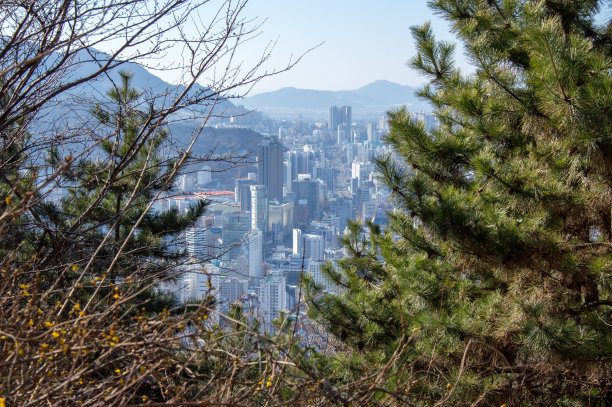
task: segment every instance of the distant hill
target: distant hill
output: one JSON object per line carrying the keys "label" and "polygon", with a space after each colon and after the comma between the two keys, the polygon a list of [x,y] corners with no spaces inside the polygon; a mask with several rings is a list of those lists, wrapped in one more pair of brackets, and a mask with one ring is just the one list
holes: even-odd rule
{"label": "distant hill", "polygon": [[415,105],[423,105],[422,101],[416,98],[414,94],[417,88],[405,85],[401,85],[396,83],[384,80],[379,80],[366,85],[351,92],[358,95],[370,98],[372,100],[378,101],[381,105],[395,105],[400,104]]}
{"label": "distant hill", "polygon": [[[127,72],[132,74],[131,86],[142,92],[147,99],[154,98],[157,106],[167,106],[184,91],[185,87],[181,85],[173,85],[156,76],[139,64],[130,62],[122,64],[95,78],[74,87],[65,92],[58,98],[59,106],[55,106],[53,114],[63,117],[67,112],[70,117],[70,112],[79,104],[90,105],[94,102],[103,102],[106,98],[106,92],[115,85],[121,86],[119,72]],[[60,81],[64,83],[75,81],[89,76],[96,72],[99,66],[109,59],[108,55],[99,51],[90,50],[93,57],[85,52],[79,53]],[[233,110],[237,108],[230,102],[224,99],[215,105],[215,114],[220,114],[226,110]],[[196,83],[191,89],[188,96],[212,93],[209,89]],[[208,106],[203,106],[199,109],[204,113],[208,113]],[[49,59],[59,58],[62,56],[52,54]],[[192,107],[191,112],[197,109]]]}
{"label": "distant hill", "polygon": [[[137,63],[125,63],[93,80],[85,82],[63,93],[45,107],[31,125],[33,131],[55,129],[61,132],[65,129],[76,128],[89,121],[95,125],[95,120],[91,112],[96,103],[104,103],[109,101],[106,93],[115,83],[120,86],[120,72],[128,72],[133,75],[131,85],[136,89],[143,92],[145,98],[155,100],[156,106],[167,105],[185,89],[184,86],[171,84],[159,78]],[[254,148],[252,143],[258,143],[262,136],[257,133],[240,129],[218,130],[210,128],[205,130],[198,140],[193,150],[196,154],[208,154],[212,147],[216,147],[219,154],[250,151]],[[192,133],[201,126],[202,119],[208,112],[211,106],[203,104],[173,114],[169,119],[172,139],[177,148],[185,148],[189,143]],[[91,56],[83,53],[78,55],[73,64],[60,80],[65,83],[87,77],[95,72],[99,63],[92,60]],[[242,113],[246,110],[237,107],[228,100],[218,101],[214,108],[213,116],[226,116]],[[74,152],[82,151],[88,139],[84,138],[85,142],[77,142],[63,147]],[[189,94],[194,95],[198,92],[211,92],[206,88],[196,83]],[[103,52],[94,52],[95,58],[101,61],[109,58]]]}
{"label": "distant hill", "polygon": [[[261,134],[246,128],[212,128],[208,127],[203,130],[192,150],[192,154],[202,156],[212,153],[217,155],[234,154],[246,155],[252,154],[260,143],[263,137]],[[169,126],[174,142],[179,146],[185,147],[190,143],[193,131],[193,127],[187,122],[185,123],[173,123]]]}
{"label": "distant hill", "polygon": [[411,87],[384,80],[379,80],[354,90],[331,91],[300,89],[289,87],[280,89],[276,91],[258,94],[244,99],[243,103],[247,108],[254,109],[273,116],[277,116],[290,113],[325,113],[330,106],[352,105],[354,115],[385,111],[392,107],[406,104],[410,110],[422,110],[426,108],[425,104],[414,95],[416,88]]}

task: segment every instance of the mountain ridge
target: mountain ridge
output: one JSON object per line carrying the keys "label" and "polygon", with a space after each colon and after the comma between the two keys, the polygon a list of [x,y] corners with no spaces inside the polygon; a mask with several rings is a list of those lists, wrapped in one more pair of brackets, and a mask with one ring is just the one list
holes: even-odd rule
{"label": "mountain ridge", "polygon": [[423,108],[427,105],[415,96],[416,88],[406,85],[402,85],[386,80],[378,80],[353,90],[341,90],[335,91],[325,90],[303,89],[292,87],[286,87],[273,91],[260,93],[243,99],[244,107],[259,110],[265,113],[273,113],[280,110],[287,111],[303,109],[312,110],[324,110],[334,105],[349,105],[353,107],[353,111],[385,110],[393,106],[406,105],[414,110]]}

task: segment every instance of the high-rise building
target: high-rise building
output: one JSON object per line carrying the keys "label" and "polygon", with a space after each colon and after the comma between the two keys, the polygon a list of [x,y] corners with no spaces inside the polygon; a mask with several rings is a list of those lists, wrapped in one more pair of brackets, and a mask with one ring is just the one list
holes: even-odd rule
{"label": "high-rise building", "polygon": [[339,170],[332,168],[327,168],[315,167],[315,179],[320,179],[324,181],[327,185],[329,191],[333,193],[335,186],[335,177]]}
{"label": "high-rise building", "polygon": [[328,115],[328,128],[330,131],[334,131],[337,129],[338,125],[340,122],[340,109],[336,106],[332,106],[329,108]]}
{"label": "high-rise building", "polygon": [[328,127],[329,131],[338,132],[338,144],[346,137],[350,135],[350,127],[352,123],[352,110],[351,106],[343,106],[341,107],[333,106],[329,108],[328,119]]}
{"label": "high-rise building", "polygon": [[209,166],[203,166],[202,169],[197,172],[197,185],[199,186],[203,186],[211,182],[212,180],[212,176],[211,167]]}
{"label": "high-rise building", "polygon": [[259,289],[259,315],[263,320],[267,330],[272,330],[272,321],[278,317],[281,311],[287,310],[286,285],[286,279],[280,270],[274,270],[267,277],[262,280]]}
{"label": "high-rise building", "polygon": [[300,275],[302,268],[302,264],[304,264],[304,268],[307,269],[308,260],[303,258],[301,253],[299,254],[296,253],[289,256],[289,264],[284,267],[284,273],[287,279],[287,284],[292,285],[298,285],[300,281]]}
{"label": "high-rise building", "polygon": [[306,271],[307,273],[311,274],[315,283],[323,287],[328,290],[331,288],[331,282],[328,275],[323,271],[323,267],[325,264],[325,262],[314,260],[309,261]]}
{"label": "high-rise building", "polygon": [[248,271],[250,280],[255,286],[259,285],[259,282],[263,276],[263,241],[262,232],[254,228],[248,235],[246,241],[246,245],[248,252]]}
{"label": "high-rise building", "polygon": [[371,143],[378,142],[378,136],[375,123],[369,122],[371,123],[368,123],[366,128],[367,136],[367,140]]}
{"label": "high-rise building", "polygon": [[302,236],[304,247],[303,246],[304,254],[305,258],[316,260],[322,260],[325,248],[325,244],[323,236],[311,234],[306,234]]}
{"label": "high-rise building", "polygon": [[237,259],[240,255],[241,251],[239,245],[243,240],[245,236],[251,229],[250,214],[248,211],[228,210],[222,212],[222,232],[223,250],[227,251],[223,255],[223,260],[227,261]]}
{"label": "high-rise building", "polygon": [[338,124],[343,124],[348,126],[350,127],[352,123],[352,110],[351,106],[343,106],[339,109],[340,113],[340,123]]}
{"label": "high-rise building", "polygon": [[319,183],[311,179],[311,177],[300,174],[297,180],[294,180],[292,190],[296,195],[296,205],[301,205],[303,201],[308,209],[308,215],[310,220],[316,219],[320,211],[319,198]]}
{"label": "high-rise building", "polygon": [[209,281],[208,275],[203,270],[202,264],[198,262],[185,265],[183,272],[180,276],[178,284],[180,290],[175,295],[179,302],[184,303],[189,300],[200,300],[210,288],[207,284]]}
{"label": "high-rise building", "polygon": [[344,230],[347,224],[348,219],[354,218],[353,211],[353,200],[348,197],[337,197],[329,201],[329,208],[330,214],[338,216],[338,226],[340,230]]}
{"label": "high-rise building", "polygon": [[286,172],[285,177],[285,183],[288,192],[292,192],[292,180],[297,179],[298,169],[298,155],[296,151],[289,151],[287,154],[286,166],[285,167]]}
{"label": "high-rise building", "polygon": [[292,253],[295,254],[302,255],[302,242],[303,244],[302,235],[302,231],[299,229],[293,229],[293,238]]}
{"label": "high-rise building", "polygon": [[306,150],[297,152],[297,173],[294,179],[296,179],[301,174],[312,174],[314,166],[315,158],[315,152],[309,149],[304,149]]}
{"label": "high-rise building", "polygon": [[257,183],[265,186],[268,194],[268,199],[282,201],[283,195],[283,145],[276,138],[268,137],[262,140],[257,152]]}
{"label": "high-rise building", "polygon": [[251,201],[250,186],[251,186],[256,184],[256,180],[252,178],[242,178],[235,180],[235,201],[240,203],[240,209],[244,211],[250,211],[251,207]]}
{"label": "high-rise building", "polygon": [[208,251],[207,230],[199,225],[186,229],[185,234],[185,241],[187,250],[190,256],[199,260],[205,260],[209,254]]}
{"label": "high-rise building", "polygon": [[268,232],[268,222],[269,214],[268,201],[265,188],[263,185],[250,185],[251,205],[251,230],[257,229],[264,233]]}
{"label": "high-rise building", "polygon": [[[248,279],[243,276],[230,276],[224,273],[222,275],[217,268],[215,275],[214,273],[211,277],[212,290],[217,303],[216,307],[218,311],[225,313],[229,311],[230,304],[245,299],[248,295]],[[207,264],[207,271],[210,266]],[[214,318],[216,314],[210,316]]]}
{"label": "high-rise building", "polygon": [[220,279],[219,288],[219,293],[222,301],[227,304],[230,304],[235,302],[248,293],[248,280],[234,277]]}

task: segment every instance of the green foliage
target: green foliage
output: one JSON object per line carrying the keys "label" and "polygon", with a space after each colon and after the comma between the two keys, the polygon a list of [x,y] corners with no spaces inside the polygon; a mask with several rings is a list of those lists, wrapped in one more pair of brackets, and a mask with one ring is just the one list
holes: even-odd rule
{"label": "green foliage", "polygon": [[[67,173],[65,178],[68,194],[61,202],[62,226],[76,232],[73,244],[79,246],[78,255],[82,256],[84,252],[96,253],[95,271],[119,277],[122,268],[130,275],[136,270],[150,277],[160,268],[159,260],[176,258],[180,254],[169,250],[170,240],[195,222],[202,214],[206,206],[203,200],[184,214],[179,214],[177,210],[155,211],[150,208],[151,204],[170,190],[176,170],[166,162],[160,150],[169,133],[160,121],[152,104],[143,109],[139,107],[141,94],[130,86],[131,75],[121,72],[121,86],[107,91],[109,102],[97,105],[92,113],[99,123],[97,130],[100,141],[95,152],[77,162]],[[77,264],[84,258],[70,259]],[[120,260],[118,267],[112,264]],[[120,255],[129,252],[129,257]],[[155,274],[156,278],[164,276]]]}
{"label": "green foliage", "polygon": [[594,23],[599,2],[436,0],[429,4],[452,23],[477,71],[468,77],[453,66],[453,45],[436,41],[429,24],[411,28],[419,51],[410,64],[431,80],[418,94],[430,101],[440,125],[430,131],[404,108],[387,113],[391,130],[385,139],[399,157],[381,157],[376,161],[380,178],[390,192],[394,206],[387,231],[351,224],[343,243],[350,257],[340,262],[342,291],[336,295],[309,291],[314,316],[336,337],[366,358],[380,354],[379,369],[389,362],[396,374],[379,385],[392,392],[406,364],[413,364],[413,375],[399,386],[408,388],[408,398],[421,404],[490,405],[590,405],[609,403],[612,396],[612,296],[610,275],[612,246],[612,131],[610,109],[612,54],[608,28]]}

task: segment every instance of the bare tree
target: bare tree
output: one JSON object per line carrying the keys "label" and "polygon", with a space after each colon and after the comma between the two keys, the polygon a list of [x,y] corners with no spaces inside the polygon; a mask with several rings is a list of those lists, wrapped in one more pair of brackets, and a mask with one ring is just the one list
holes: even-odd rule
{"label": "bare tree", "polygon": [[[203,405],[214,400],[243,400],[259,391],[265,401],[276,399],[275,393],[262,391],[272,386],[276,365],[289,363],[275,345],[235,315],[233,330],[220,330],[211,320],[215,311],[212,294],[193,306],[178,306],[156,290],[161,281],[177,277],[181,259],[169,252],[163,236],[171,236],[176,230],[160,230],[151,220],[151,205],[171,188],[174,178],[189,159],[189,154],[209,118],[220,111],[215,109],[227,96],[237,96],[263,77],[275,73],[260,71],[271,50],[262,50],[261,58],[248,67],[235,62],[238,49],[257,33],[258,25],[242,16],[246,1],[67,0],[53,4],[45,1],[3,2],[0,6],[0,134],[0,195],[3,200],[0,216],[2,282],[0,286],[0,399],[10,405],[119,405],[152,401],[173,404],[196,399]],[[180,78],[181,85],[140,91],[130,86],[130,74],[116,72],[134,62],[154,69],[171,71]],[[167,135],[168,122],[190,119],[193,126],[191,142],[175,154],[157,154]],[[201,214],[202,205],[186,217],[173,212],[164,220],[181,230]],[[111,81],[111,89],[89,98],[99,80]],[[235,164],[236,156],[205,156]],[[73,200],[54,198],[62,190]]]}

